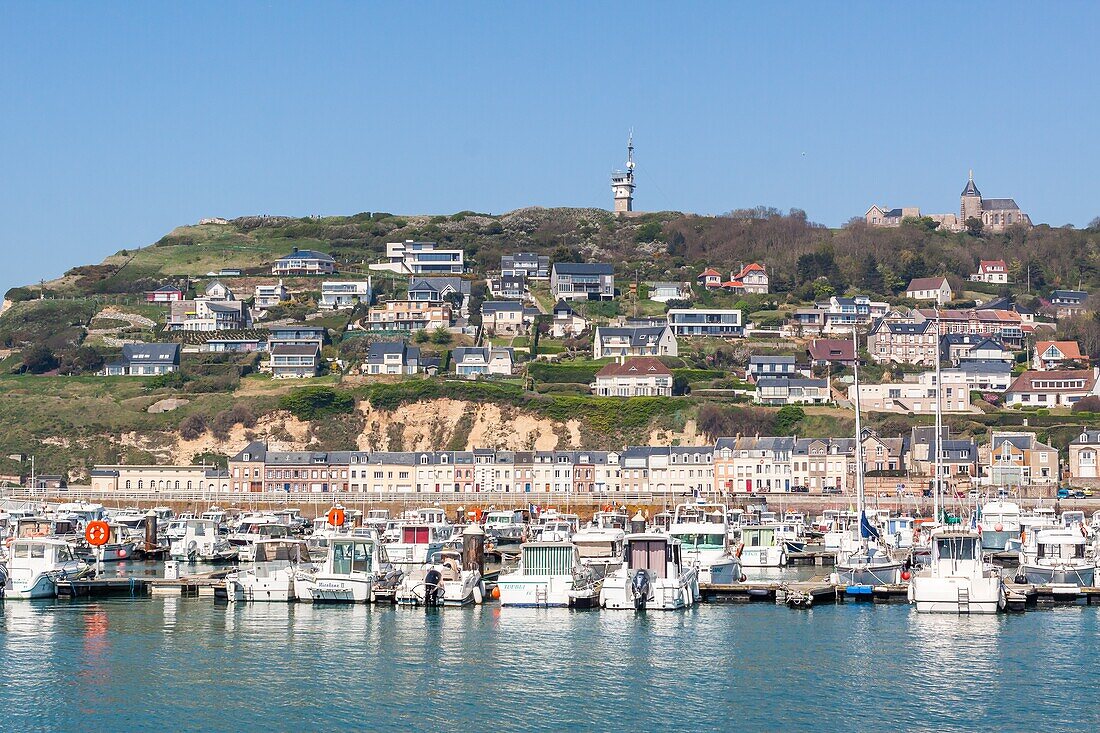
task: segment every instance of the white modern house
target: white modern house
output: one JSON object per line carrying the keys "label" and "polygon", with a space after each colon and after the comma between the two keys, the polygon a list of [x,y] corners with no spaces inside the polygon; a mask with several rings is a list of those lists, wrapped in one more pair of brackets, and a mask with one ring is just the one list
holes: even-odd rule
{"label": "white modern house", "polygon": [[742,337],[744,333],[741,310],[737,309],[683,309],[673,308],[668,310],[666,317],[669,326],[676,337],[718,337],[725,338]]}
{"label": "white modern house", "polygon": [[360,303],[370,304],[373,296],[372,280],[369,276],[366,281],[326,281],[322,283],[321,296],[317,306],[323,310],[340,310],[351,309]]}
{"label": "white modern house", "polygon": [[403,242],[386,243],[386,255],[390,265],[398,265],[400,270],[416,275],[441,275],[462,274],[465,270],[463,249],[440,249],[435,242],[407,240]]}
{"label": "white modern house", "polygon": [[452,352],[452,359],[455,365],[455,372],[459,376],[471,379],[481,376],[511,376],[514,360],[514,353],[510,347],[457,347]]}

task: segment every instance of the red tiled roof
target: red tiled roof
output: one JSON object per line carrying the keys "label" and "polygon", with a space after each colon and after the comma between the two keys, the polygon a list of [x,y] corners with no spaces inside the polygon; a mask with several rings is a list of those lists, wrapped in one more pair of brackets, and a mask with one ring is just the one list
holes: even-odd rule
{"label": "red tiled roof", "polygon": [[979,271],[984,271],[988,269],[993,269],[1006,270],[1007,268],[1004,260],[993,260],[991,261],[985,260],[980,261]]}
{"label": "red tiled roof", "polygon": [[[1036,392],[1055,393],[1093,391],[1096,379],[1094,373],[1091,369],[1082,369],[1078,370],[1057,370],[1047,371],[1029,370],[1017,377],[1007,391],[1008,393],[1017,392]],[[1084,379],[1084,387],[1069,387],[1035,386],[1035,382],[1047,382],[1071,380],[1081,380]]]}
{"label": "red tiled roof", "polygon": [[911,281],[905,292],[925,290],[934,290],[939,289],[946,279],[942,277],[931,277],[929,278],[916,278]]}
{"label": "red tiled roof", "polygon": [[623,363],[613,362],[606,365],[595,376],[672,376],[671,370],[655,357],[629,357]]}
{"label": "red tiled roof", "polygon": [[698,276],[699,278],[710,277],[721,277],[721,273],[716,270],[712,268],[707,268]]}
{"label": "red tiled roof", "polygon": [[854,361],[855,357],[853,343],[847,339],[832,339],[822,338],[812,340],[808,348],[810,357],[816,361]]}
{"label": "red tiled roof", "polygon": [[1084,359],[1077,341],[1040,341],[1036,343],[1036,352],[1041,355],[1051,346],[1055,346],[1062,354],[1063,358],[1075,360]]}

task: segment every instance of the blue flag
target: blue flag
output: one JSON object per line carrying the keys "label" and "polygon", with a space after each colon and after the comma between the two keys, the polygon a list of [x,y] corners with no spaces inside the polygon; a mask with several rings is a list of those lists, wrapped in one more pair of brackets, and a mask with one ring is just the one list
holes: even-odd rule
{"label": "blue flag", "polygon": [[860,528],[861,536],[866,539],[871,539],[880,540],[880,532],[873,526],[872,526],[865,513],[866,512],[861,512],[860,519]]}

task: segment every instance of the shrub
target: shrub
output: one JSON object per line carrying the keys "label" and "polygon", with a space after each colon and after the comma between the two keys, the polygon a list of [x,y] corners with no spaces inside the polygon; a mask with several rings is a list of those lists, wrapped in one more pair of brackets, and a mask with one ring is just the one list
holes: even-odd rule
{"label": "shrub", "polygon": [[279,399],[279,408],[290,411],[297,419],[306,420],[311,420],[326,416],[351,413],[354,409],[354,399],[351,394],[333,389],[327,386],[311,386],[295,390]]}
{"label": "shrub", "polygon": [[1085,412],[1100,412],[1100,397],[1094,396],[1086,396],[1073,404],[1072,409],[1072,413]]}
{"label": "shrub", "polygon": [[34,344],[22,350],[22,363],[25,370],[33,374],[40,374],[51,370],[57,367],[58,363],[57,359],[52,351],[45,344]]}
{"label": "shrub", "polygon": [[580,365],[552,364],[541,362],[533,362],[528,367],[528,375],[539,382],[558,384],[566,383],[589,384],[594,381],[596,373],[601,369],[603,365],[597,364]]}
{"label": "shrub", "polygon": [[60,371],[65,374],[76,375],[96,372],[104,365],[104,358],[97,348],[86,346],[82,346],[74,351],[68,352],[62,355],[59,361],[60,365]]}
{"label": "shrub", "polygon": [[205,433],[207,429],[207,421],[205,415],[199,413],[195,413],[185,418],[179,425],[179,432],[181,437],[186,440],[195,440]]}

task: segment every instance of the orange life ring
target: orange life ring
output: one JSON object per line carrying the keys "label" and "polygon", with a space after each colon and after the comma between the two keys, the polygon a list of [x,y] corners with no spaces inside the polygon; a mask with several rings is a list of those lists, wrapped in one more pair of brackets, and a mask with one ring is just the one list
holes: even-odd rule
{"label": "orange life ring", "polygon": [[327,514],[327,522],[334,527],[341,527],[344,525],[346,517],[344,510],[338,507],[333,507]]}
{"label": "orange life ring", "polygon": [[96,520],[91,522],[86,526],[84,536],[89,545],[95,547],[99,547],[108,543],[110,536],[110,526],[105,522],[100,520]]}
{"label": "orange life ring", "polygon": [[5,543],[6,547],[10,549],[10,548],[14,543],[16,538],[14,537],[8,537],[5,541]]}

